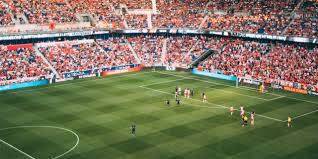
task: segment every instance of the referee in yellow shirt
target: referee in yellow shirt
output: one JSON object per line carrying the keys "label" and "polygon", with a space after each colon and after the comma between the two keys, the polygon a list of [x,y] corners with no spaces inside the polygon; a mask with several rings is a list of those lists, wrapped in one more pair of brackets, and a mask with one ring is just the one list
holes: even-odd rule
{"label": "referee in yellow shirt", "polygon": [[287,121],[287,124],[289,128],[293,125],[291,125],[292,121],[292,119],[289,114]]}

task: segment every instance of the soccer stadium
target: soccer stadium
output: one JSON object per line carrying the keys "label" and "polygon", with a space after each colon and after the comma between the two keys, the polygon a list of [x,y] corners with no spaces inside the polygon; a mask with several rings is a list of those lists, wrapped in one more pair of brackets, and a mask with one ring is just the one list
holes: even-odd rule
{"label": "soccer stadium", "polygon": [[318,159],[318,0],[66,0],[0,0],[0,159],[250,159]]}

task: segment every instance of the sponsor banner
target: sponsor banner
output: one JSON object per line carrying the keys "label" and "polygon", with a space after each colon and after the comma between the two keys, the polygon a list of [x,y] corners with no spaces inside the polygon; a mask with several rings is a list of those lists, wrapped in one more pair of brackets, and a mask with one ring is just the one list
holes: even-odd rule
{"label": "sponsor banner", "polygon": [[285,41],[289,41],[305,43],[311,43],[316,44],[318,43],[318,39],[316,38],[307,38],[301,37],[283,36],[271,35],[261,34],[257,34],[237,32],[227,32],[208,30],[186,29],[177,29],[162,28],[158,29],[150,29],[152,30],[144,29],[138,29],[116,30],[112,30],[90,31],[83,31],[61,32],[42,32],[30,34],[20,35],[10,35],[0,36],[0,41],[9,40],[35,39],[44,38],[67,37],[81,36],[98,35],[114,33],[123,33],[127,34],[144,33],[169,33],[173,34],[177,33],[186,34],[203,34],[201,33],[208,34],[230,36],[248,38],[261,39],[265,39]]}
{"label": "sponsor banner", "polygon": [[279,85],[275,85],[277,84],[273,85],[272,84],[272,88],[277,89],[283,89],[283,87]]}
{"label": "sponsor banner", "polygon": [[244,79],[243,82],[246,83],[256,85],[260,85],[260,82],[255,80],[249,79]]}
{"label": "sponsor banner", "polygon": [[96,77],[96,74],[91,74],[87,75],[79,76],[80,80],[82,77],[84,79],[85,78]]}
{"label": "sponsor banner", "polygon": [[192,72],[192,74],[206,76],[216,78],[227,80],[234,81],[238,80],[236,79],[238,78],[234,76],[230,76],[222,74],[213,73],[202,71],[196,70],[198,69],[193,69]]}
{"label": "sponsor banner", "polygon": [[309,96],[310,95],[313,95],[318,96],[318,92],[310,91],[308,91]]}
{"label": "sponsor banner", "polygon": [[74,72],[66,73],[62,76],[65,78],[70,78],[79,76],[83,76],[92,74],[96,73],[94,72],[98,70],[98,69],[94,70],[90,70],[82,71]]}
{"label": "sponsor banner", "polygon": [[141,30],[137,29],[126,29],[128,30],[123,30],[124,33],[141,33]]}
{"label": "sponsor banner", "polygon": [[142,70],[142,67],[140,66],[133,68],[127,68],[119,70],[115,70],[105,71],[101,72],[101,76],[109,76],[111,75],[124,73],[131,72],[137,72]]}
{"label": "sponsor banner", "polygon": [[[65,73],[63,76],[65,78],[80,77],[84,77],[92,75],[97,75],[95,74],[99,72],[99,69],[93,69],[95,70],[91,70],[81,71]],[[120,70],[125,69],[138,67],[141,65],[137,64],[130,64],[132,65],[117,66],[108,68],[104,68],[100,69],[102,70],[101,72],[116,70]]]}
{"label": "sponsor banner", "polygon": [[13,84],[2,86],[0,86],[0,92],[3,91],[13,90],[23,88],[33,87],[37,86],[41,86],[49,84],[49,80],[38,80],[40,81],[25,82],[23,83]]}
{"label": "sponsor banner", "polygon": [[7,48],[9,50],[17,50],[19,48],[29,48],[30,49],[34,46],[31,44],[20,44],[16,45],[8,45]]}
{"label": "sponsor banner", "polygon": [[45,47],[54,46],[58,46],[62,44],[63,45],[67,44],[68,45],[72,45],[86,43],[94,43],[94,40],[93,39],[89,39],[87,40],[80,40],[70,41],[54,42],[53,42],[37,43],[36,46],[39,47]]}
{"label": "sponsor banner", "polygon": [[57,79],[54,81],[58,83],[61,82],[62,82],[74,80],[74,78],[72,76],[71,78]]}
{"label": "sponsor banner", "polygon": [[[223,32],[215,31],[210,31],[207,33],[214,35],[223,35]],[[227,31],[225,34],[224,32],[224,36],[226,33],[228,35]]]}
{"label": "sponsor banner", "polygon": [[166,66],[166,70],[171,71],[175,71],[176,69],[176,67],[172,66]]}
{"label": "sponsor banner", "polygon": [[0,36],[0,41],[5,40],[16,40],[29,39],[46,38],[63,37],[83,36],[92,35],[105,34],[109,34],[110,31],[76,31],[78,32],[74,32],[56,33],[46,33],[32,34],[20,35],[4,36]]}
{"label": "sponsor banner", "polygon": [[304,94],[308,94],[308,91],[306,90],[295,88],[285,86],[284,88],[283,86],[284,90],[296,93]]}

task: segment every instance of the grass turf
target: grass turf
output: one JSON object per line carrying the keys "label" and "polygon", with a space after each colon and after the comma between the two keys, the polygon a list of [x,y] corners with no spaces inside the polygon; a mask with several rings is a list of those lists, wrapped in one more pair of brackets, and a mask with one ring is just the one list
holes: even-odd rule
{"label": "grass turf", "polygon": [[[191,159],[224,158],[303,158],[310,159],[318,158],[317,150],[318,146],[318,121],[317,114],[313,113],[294,120],[292,128],[288,129],[285,122],[287,115],[298,116],[318,109],[318,99],[314,97],[286,92],[270,92],[273,94],[259,94],[255,91],[242,88],[235,88],[235,83],[192,75],[182,72],[140,72],[95,79],[85,79],[42,87],[1,93],[0,98],[1,103],[0,118],[0,158],[21,159],[33,158],[40,159],[49,158],[82,159],[95,158],[128,159],[132,158],[145,159]],[[245,106],[248,111],[256,111],[256,125],[241,128],[239,112],[235,112],[234,116],[229,116],[229,110],[225,108],[233,105],[237,108],[241,105]],[[183,88],[194,88],[195,96],[191,99],[182,99],[182,106],[176,106],[172,93],[177,85]],[[137,136],[130,135],[130,126],[133,122],[137,125]],[[201,103],[200,98],[201,91],[207,94],[209,103]],[[54,126],[68,129],[66,130],[47,127],[16,127],[18,126]],[[164,105],[165,99],[172,99],[171,107]],[[77,134],[80,140],[77,146]],[[12,148],[9,144],[17,149]]]}

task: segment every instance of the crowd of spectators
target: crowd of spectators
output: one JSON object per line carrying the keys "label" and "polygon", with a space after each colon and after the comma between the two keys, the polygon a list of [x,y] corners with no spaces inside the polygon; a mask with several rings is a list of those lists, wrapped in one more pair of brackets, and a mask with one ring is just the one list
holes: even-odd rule
{"label": "crowd of spectators", "polygon": [[39,49],[42,54],[47,58],[60,75],[63,75],[64,73],[78,71],[82,71],[89,70],[93,69],[97,67],[101,67],[108,62],[109,62],[109,59],[104,52],[100,49],[93,43],[60,43],[55,45],[44,47],[40,47]]}
{"label": "crowd of spectators", "polygon": [[[250,0],[248,1],[227,1],[227,3],[218,3],[211,6],[217,10],[222,10],[226,13],[225,15],[215,14],[211,14],[208,19],[203,26],[203,28],[215,30],[227,30],[239,32],[258,33],[263,33],[273,35],[281,35],[288,26],[292,19],[292,14],[297,5],[302,1],[298,0],[294,0],[278,1],[273,0],[263,1]],[[242,14],[234,14],[236,13],[244,13]]]}
{"label": "crowd of spectators", "polygon": [[[309,84],[313,85],[318,83],[318,46],[299,44],[267,43],[222,37],[188,36],[164,36],[140,35],[142,36],[124,37],[111,37],[102,40],[76,41],[57,42],[52,45],[43,46],[39,47],[39,51],[43,54],[57,71],[61,75],[68,72],[81,71],[123,65],[134,64],[138,63],[138,56],[142,65],[149,66],[158,65],[162,64],[172,66],[185,68],[208,50],[216,50],[216,52],[199,65],[199,68],[209,72],[221,72],[227,75],[249,77],[266,81],[279,81],[296,82],[305,85]],[[50,70],[40,57],[38,57],[33,49],[21,48],[14,50],[8,50],[5,46],[1,46],[0,59],[0,80],[5,81],[47,75]],[[133,46],[130,49],[129,45]]]}
{"label": "crowd of spectators", "polygon": [[318,82],[318,47],[307,46],[303,46],[295,44],[267,43],[250,42],[239,40],[227,39],[219,53],[214,54],[209,58],[200,64],[199,68],[209,72],[221,72],[227,75],[232,75],[242,77],[247,76],[254,79],[258,79],[270,82],[280,81],[300,83],[304,85],[316,85]]}
{"label": "crowd of spectators", "polygon": [[107,0],[71,0],[73,1],[69,1],[70,5],[74,10],[76,14],[89,14],[93,16],[96,20],[104,24],[103,26],[106,26],[106,28],[119,29],[125,28],[124,27],[123,22],[123,18],[120,16],[115,14],[112,7],[112,3]]}
{"label": "crowd of spectators", "polygon": [[46,1],[26,0],[11,0],[10,7],[15,18],[18,14],[24,14],[27,18],[30,24],[42,24],[59,23],[63,23],[76,22],[77,20],[76,16],[72,9],[66,4],[65,0],[52,0]]}
{"label": "crowd of spectators", "polygon": [[152,0],[137,0],[139,1],[133,0],[111,0],[111,1],[113,4],[115,8],[119,8],[121,6],[119,5],[123,5],[127,6],[128,9],[152,9]]}
{"label": "crowd of spectators", "polygon": [[158,0],[157,3],[158,14],[154,15],[153,22],[154,27],[161,28],[199,28],[200,24],[201,24],[204,18],[204,11],[206,6],[209,1],[210,0],[181,0],[183,1],[177,0]]}
{"label": "crowd of spectators", "polygon": [[[153,28],[186,28],[197,29],[201,28],[222,31],[230,31],[267,34],[272,35],[285,35],[307,37],[318,37],[318,24],[318,2],[315,0],[283,0],[285,1],[269,0],[264,1],[256,0],[162,0],[156,0],[157,13],[153,14],[151,20]],[[124,20],[126,20],[128,27],[133,29],[149,27],[147,21],[147,15],[135,15],[129,14],[121,15],[114,11],[126,5],[128,9],[152,9],[152,0],[142,0],[138,1],[126,0],[52,0],[46,1],[24,0],[4,0],[0,2],[0,26],[7,25],[13,25],[13,21],[7,9],[11,10],[13,17],[17,18],[17,15],[26,15],[28,21],[32,24],[66,23],[78,21],[77,15],[84,14],[89,14],[100,23],[99,27],[103,27],[115,29],[125,29]]]}
{"label": "crowd of spectators", "polygon": [[41,57],[37,56],[34,50],[29,48],[19,48],[15,50],[10,50],[5,46],[0,45],[0,85],[4,85],[14,83],[25,82],[34,80],[38,80],[41,76],[45,76],[49,74],[50,70],[49,66],[45,63]]}
{"label": "crowd of spectators", "polygon": [[164,38],[166,37],[160,36],[138,36],[134,37],[128,37],[128,41],[132,46],[134,50],[138,56],[141,60],[141,63],[146,66],[160,65],[163,61],[162,58],[163,48]]}
{"label": "crowd of spectators", "polygon": [[296,11],[295,18],[295,19],[291,24],[286,33],[286,35],[291,35],[303,37],[312,37],[317,38],[318,36],[318,2],[313,0],[311,1],[304,1]]}
{"label": "crowd of spectators", "polygon": [[39,48],[40,52],[47,58],[60,75],[63,75],[64,73],[97,69],[129,64],[136,63],[135,59],[124,41],[120,39],[111,38],[107,40],[98,40],[97,42],[73,43],[57,43],[59,44]]}
{"label": "crowd of spectators", "polygon": [[171,36],[173,37],[168,37],[167,42],[167,54],[165,55],[165,59],[164,64],[173,66],[177,67],[181,67],[185,68],[194,60],[196,60],[191,55],[191,51],[192,47],[194,47],[196,43],[199,39],[199,37],[195,36]]}
{"label": "crowd of spectators", "polygon": [[2,1],[0,1],[0,26],[7,26],[12,25],[14,24],[10,15],[7,11],[7,4],[6,4]]}
{"label": "crowd of spectators", "polygon": [[132,64],[136,64],[137,62],[136,58],[133,54],[131,50],[129,48],[127,40],[125,37],[111,37],[105,40],[97,40],[98,45],[102,47],[104,51],[108,54],[111,60],[113,60],[112,65],[112,66],[116,66]]}
{"label": "crowd of spectators", "polygon": [[147,17],[146,15],[126,15],[125,18],[129,28],[135,29],[148,28]]}

